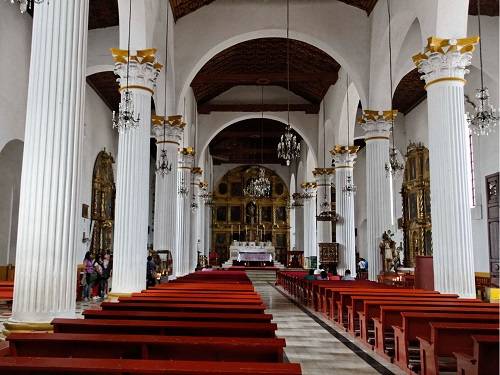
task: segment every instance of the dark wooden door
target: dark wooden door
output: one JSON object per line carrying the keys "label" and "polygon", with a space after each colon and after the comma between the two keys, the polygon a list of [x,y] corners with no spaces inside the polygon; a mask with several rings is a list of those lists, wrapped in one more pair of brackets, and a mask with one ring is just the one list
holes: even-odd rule
{"label": "dark wooden door", "polygon": [[499,172],[486,177],[486,187],[487,209],[488,232],[490,265],[491,282],[499,287],[500,271],[499,246],[499,191]]}

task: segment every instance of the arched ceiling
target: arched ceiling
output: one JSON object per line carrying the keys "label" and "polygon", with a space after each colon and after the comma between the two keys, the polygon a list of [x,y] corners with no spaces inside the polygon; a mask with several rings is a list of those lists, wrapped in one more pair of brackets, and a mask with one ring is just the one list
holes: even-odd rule
{"label": "arched ceiling", "polygon": [[426,93],[424,81],[421,79],[421,75],[416,68],[415,68],[403,77],[403,78],[398,85],[394,93],[393,100],[393,108],[406,115],[408,113],[426,98]]}
{"label": "arched ceiling", "polygon": [[[243,164],[283,164],[283,160],[277,158],[277,146],[281,136],[284,132],[285,128],[284,124],[275,120],[255,118],[238,122],[226,128],[217,134],[212,140],[209,145],[209,151],[213,158],[214,164],[232,163]],[[299,143],[302,139],[298,134],[294,132]],[[262,129],[262,143],[263,147],[261,147],[261,127]],[[263,150],[261,159],[261,149]]]}
{"label": "arched ceiling", "polygon": [[[283,38],[259,38],[240,43],[226,49],[215,56],[198,72],[191,84],[198,105],[202,105],[231,88],[240,85],[273,85],[287,88],[287,40]],[[305,99],[312,104],[319,104],[330,86],[337,81],[340,65],[331,57],[320,49],[303,42],[295,40],[290,40],[290,90],[297,95]]]}

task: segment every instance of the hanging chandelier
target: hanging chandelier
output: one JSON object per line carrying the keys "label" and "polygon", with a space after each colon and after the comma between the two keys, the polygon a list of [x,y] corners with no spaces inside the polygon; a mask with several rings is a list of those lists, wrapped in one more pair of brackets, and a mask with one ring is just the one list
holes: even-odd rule
{"label": "hanging chandelier", "polygon": [[343,192],[349,196],[353,195],[356,193],[357,189],[357,187],[353,184],[351,176],[347,176],[346,179],[345,184],[342,189]]}
{"label": "hanging chandelier", "polygon": [[389,160],[385,165],[386,174],[396,176],[394,175],[399,175],[403,173],[405,168],[405,164],[399,160],[397,150],[396,148],[392,147],[389,152]]}
{"label": "hanging chandelier", "polygon": [[40,4],[44,3],[45,0],[10,0],[10,4],[18,3],[19,5],[20,12],[23,14],[28,11],[32,11],[33,9],[34,4]]}
{"label": "hanging chandelier", "polygon": [[119,132],[122,131],[135,128],[139,126],[140,115],[135,116],[134,112],[134,106],[132,96],[129,90],[129,76],[130,60],[131,18],[132,1],[129,0],[129,8],[128,31],[127,63],[126,78],[126,88],[120,102],[119,107],[118,116],[113,110],[112,116],[112,120],[113,128],[118,130]]}
{"label": "hanging chandelier", "polygon": [[181,197],[185,197],[188,195],[189,191],[189,189],[186,183],[184,176],[182,176],[180,181],[178,189],[178,193]]}
{"label": "hanging chandelier", "polygon": [[467,113],[467,120],[469,128],[474,134],[479,136],[488,135],[493,132],[500,119],[498,111],[490,102],[490,97],[488,89],[484,84],[482,50],[482,43],[480,1],[477,1],[478,24],[479,32],[479,50],[480,68],[481,88],[476,90],[475,98],[477,99],[476,103],[472,102],[466,95],[466,101],[474,107],[474,113]]}
{"label": "hanging chandelier", "polygon": [[286,165],[289,166],[292,160],[300,158],[300,144],[297,140],[296,136],[291,132],[290,119],[290,51],[289,42],[290,44],[289,35],[289,0],[287,0],[287,19],[286,32],[287,54],[287,125],[285,129],[285,133],[281,135],[280,141],[277,147],[278,158],[285,160]]}
{"label": "hanging chandelier", "polygon": [[258,177],[250,180],[244,190],[244,194],[248,197],[253,200],[261,198],[269,197],[271,190],[271,184],[269,180],[265,175],[265,171],[264,168],[259,168]]}
{"label": "hanging chandelier", "polygon": [[199,206],[196,198],[194,194],[193,194],[190,207],[192,212],[196,212],[198,210]]}
{"label": "hanging chandelier", "polygon": [[155,170],[157,174],[158,174],[162,177],[164,177],[171,173],[172,169],[172,164],[169,160],[168,158],[167,151],[164,146],[166,141],[166,126],[167,126],[163,120],[163,138],[162,149],[161,151],[159,160],[157,162]]}

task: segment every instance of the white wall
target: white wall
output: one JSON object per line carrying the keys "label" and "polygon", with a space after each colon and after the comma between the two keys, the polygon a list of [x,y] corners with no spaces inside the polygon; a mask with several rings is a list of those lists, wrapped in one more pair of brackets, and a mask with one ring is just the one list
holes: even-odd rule
{"label": "white wall", "polygon": [[[366,225],[367,216],[366,183],[366,149],[362,149],[358,153],[356,161],[353,170],[353,183],[357,186],[357,190],[354,201],[355,203],[355,213],[354,217],[355,223],[355,228],[357,229],[356,244],[356,251],[360,253],[360,257],[367,259]],[[337,186],[336,189],[342,189],[342,186]]]}

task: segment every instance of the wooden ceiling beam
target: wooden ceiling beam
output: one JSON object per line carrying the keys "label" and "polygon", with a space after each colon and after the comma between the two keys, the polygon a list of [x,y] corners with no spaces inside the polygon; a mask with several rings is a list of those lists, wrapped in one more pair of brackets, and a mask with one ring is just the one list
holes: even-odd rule
{"label": "wooden ceiling beam", "polygon": [[[211,83],[220,84],[258,85],[267,85],[287,82],[287,76],[286,72],[277,72],[275,73],[214,73],[206,74],[200,73],[196,76],[196,80],[193,82],[195,85]],[[290,82],[302,82],[307,83],[312,81],[333,84],[338,80],[338,71],[333,72],[325,72],[303,73],[294,72],[290,74]]]}
{"label": "wooden ceiling beam", "polygon": [[[288,109],[287,104],[203,104],[198,106],[198,114],[209,114],[212,112],[286,112]],[[319,104],[290,104],[290,112],[304,112],[307,114],[315,114],[319,113]]]}

